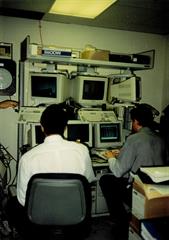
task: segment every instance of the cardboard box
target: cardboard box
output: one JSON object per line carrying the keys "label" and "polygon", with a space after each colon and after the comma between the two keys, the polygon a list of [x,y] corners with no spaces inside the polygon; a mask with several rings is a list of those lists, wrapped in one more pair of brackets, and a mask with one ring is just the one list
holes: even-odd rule
{"label": "cardboard box", "polygon": [[0,42],[0,58],[7,59],[12,59],[13,55],[13,44],[12,43],[8,43]]}
{"label": "cardboard box", "polygon": [[81,52],[81,58],[84,59],[89,59],[98,60],[109,61],[109,53],[111,53],[107,50],[83,50],[85,51]]}
{"label": "cardboard box", "polygon": [[150,184],[144,184],[136,181],[133,183],[132,202],[132,213],[136,218],[140,219],[144,219],[162,217],[169,216],[169,195],[162,194],[158,191],[155,190],[155,186]]}

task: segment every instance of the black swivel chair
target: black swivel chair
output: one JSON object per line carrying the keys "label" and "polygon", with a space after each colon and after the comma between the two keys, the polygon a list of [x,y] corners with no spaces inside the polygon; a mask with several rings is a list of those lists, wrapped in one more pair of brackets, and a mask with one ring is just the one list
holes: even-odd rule
{"label": "black swivel chair", "polygon": [[83,176],[79,174],[57,173],[44,173],[33,175],[28,184],[27,192],[26,197],[26,208],[28,217],[31,223],[38,227],[42,226],[48,229],[51,234],[52,230],[57,228],[61,229],[68,234],[70,239],[70,233],[76,233],[80,230],[81,238],[83,234],[89,232],[90,227],[91,207],[91,190],[90,185],[87,179]]}

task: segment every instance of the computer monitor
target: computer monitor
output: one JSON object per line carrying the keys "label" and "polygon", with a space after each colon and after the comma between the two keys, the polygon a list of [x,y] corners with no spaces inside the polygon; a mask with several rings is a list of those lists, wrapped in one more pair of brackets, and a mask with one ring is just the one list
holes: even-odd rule
{"label": "computer monitor", "polygon": [[45,136],[41,129],[41,127],[40,123],[32,123],[31,122],[30,127],[28,134],[28,144],[31,146],[29,147],[33,147],[44,142]]}
{"label": "computer monitor", "polygon": [[98,106],[103,104],[106,103],[107,99],[108,81],[107,77],[95,76],[84,76],[80,75],[72,79],[72,83],[73,95],[74,100],[81,104],[83,106]]}
{"label": "computer monitor", "polygon": [[118,100],[130,102],[136,102],[140,100],[141,100],[141,78],[135,76],[128,79],[121,81],[122,82],[112,84],[112,80],[110,81],[109,88],[108,97],[108,101],[111,102],[113,98],[117,98]]}
{"label": "computer monitor", "polygon": [[85,144],[90,147],[92,147],[93,143],[92,140],[92,124],[87,122],[85,122],[78,120],[69,120],[67,126],[67,127],[64,134],[65,138],[71,141],[78,141]]}
{"label": "computer monitor", "polygon": [[122,123],[120,122],[100,122],[94,124],[94,147],[97,148],[111,148],[120,147],[122,144]]}
{"label": "computer monitor", "polygon": [[25,81],[24,92],[25,90],[25,101],[24,105],[32,106],[36,106],[40,104],[44,104],[48,105],[50,104],[63,102],[68,96],[69,86],[69,80],[65,74],[59,73],[30,73],[30,78],[29,76],[28,81]]}

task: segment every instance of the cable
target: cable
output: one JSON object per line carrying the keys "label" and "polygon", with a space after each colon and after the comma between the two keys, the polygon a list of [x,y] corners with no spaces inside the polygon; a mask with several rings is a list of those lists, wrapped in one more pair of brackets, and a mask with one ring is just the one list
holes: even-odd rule
{"label": "cable", "polygon": [[8,177],[5,188],[7,186],[8,186],[11,181],[12,179],[12,183],[13,184],[16,178],[16,173],[15,175],[13,179],[13,181],[12,178],[11,167],[10,168],[11,161],[13,161],[17,162],[17,160],[8,152],[7,148],[5,148],[1,143],[0,146],[0,160],[6,169],[7,173],[7,179]]}
{"label": "cable", "polygon": [[41,21],[39,19],[39,31],[40,37],[41,45],[43,48],[43,43],[42,34],[42,30]]}

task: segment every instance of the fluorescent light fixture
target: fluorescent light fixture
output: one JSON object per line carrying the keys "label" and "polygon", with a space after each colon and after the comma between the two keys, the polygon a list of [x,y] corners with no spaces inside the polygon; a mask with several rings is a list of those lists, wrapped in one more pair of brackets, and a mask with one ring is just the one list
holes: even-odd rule
{"label": "fluorescent light fixture", "polygon": [[118,0],[56,0],[49,11],[49,13],[64,15],[66,15],[78,17],[90,18],[92,19],[99,15],[101,13],[111,5],[117,1]]}

